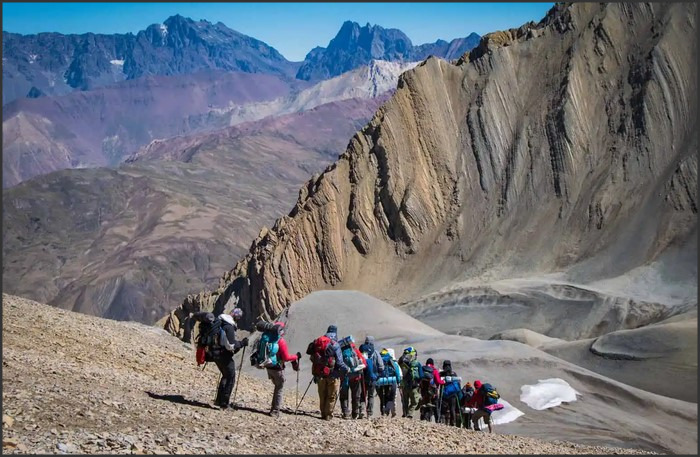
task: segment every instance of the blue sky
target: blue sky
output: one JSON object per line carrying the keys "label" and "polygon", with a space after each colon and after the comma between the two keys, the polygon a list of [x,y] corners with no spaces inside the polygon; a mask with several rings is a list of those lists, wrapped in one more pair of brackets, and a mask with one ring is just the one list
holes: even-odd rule
{"label": "blue sky", "polygon": [[539,21],[554,3],[543,3],[3,3],[3,31],[27,34],[44,32],[77,33],[135,33],[154,23],[159,23],[176,13],[195,19],[205,19],[214,23],[220,21],[235,30],[261,40],[274,47],[289,60],[300,61],[314,46],[325,46],[335,35],[345,20],[355,21],[363,25],[369,23],[402,30],[416,45],[441,39],[449,40],[475,32],[481,35],[492,31],[519,26],[530,20]]}

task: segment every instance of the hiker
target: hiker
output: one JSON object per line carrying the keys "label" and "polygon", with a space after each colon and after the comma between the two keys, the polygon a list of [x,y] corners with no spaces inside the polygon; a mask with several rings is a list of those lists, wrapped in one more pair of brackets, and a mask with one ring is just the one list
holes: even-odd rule
{"label": "hiker", "polygon": [[361,410],[365,410],[365,399],[366,401],[366,408],[367,418],[371,418],[373,414],[373,410],[376,387],[376,383],[379,377],[383,375],[384,369],[384,363],[381,356],[374,346],[375,341],[373,336],[366,336],[365,341],[359,348],[366,360],[367,365],[363,373],[364,383],[364,390],[366,394],[362,396],[360,406]]}
{"label": "hiker", "polygon": [[439,394],[441,388],[445,383],[440,376],[439,372],[435,366],[432,358],[428,358],[422,369],[423,374],[420,381],[420,390],[421,398],[420,402],[421,420],[430,421],[430,415],[434,416],[436,424],[439,422],[439,418],[440,398]]}
{"label": "hiker", "polygon": [[458,427],[462,427],[462,415],[460,402],[462,398],[461,378],[452,370],[451,361],[445,360],[443,363],[443,368],[439,375],[445,383],[442,389],[440,405],[441,405],[441,416],[444,417],[444,422],[449,425]]}
{"label": "hiker", "polygon": [[313,381],[318,384],[318,392],[320,403],[321,416],[323,420],[331,421],[333,412],[338,396],[338,392],[340,384],[340,380],[349,370],[343,361],[343,359],[337,339],[337,327],[334,325],[330,325],[325,334],[317,338],[308,345],[306,353],[311,357],[312,367]]}
{"label": "hiker", "polygon": [[479,419],[483,418],[488,427],[490,433],[493,433],[491,419],[492,407],[498,404],[497,402],[500,396],[494,387],[487,383],[482,383],[479,379],[474,382],[475,393],[467,405],[477,410],[473,415],[472,420],[475,431],[480,431],[479,424]]}
{"label": "hiker", "polygon": [[467,381],[462,388],[462,397],[460,402],[460,406],[462,413],[462,427],[467,429],[471,429],[472,419],[472,409],[469,405],[475,393],[475,391],[471,383]]}
{"label": "hiker", "polygon": [[417,352],[414,347],[410,346],[404,349],[403,353],[398,362],[402,372],[402,377],[400,391],[401,395],[403,412],[402,417],[413,418],[413,414],[419,409],[420,395],[419,389],[420,381],[423,375],[423,371],[422,366],[417,358]]}
{"label": "hiker", "polygon": [[204,312],[195,313],[191,318],[196,322],[200,322],[198,341],[198,350],[203,347],[206,352],[206,360],[215,362],[221,374],[220,380],[214,405],[223,410],[229,409],[230,398],[235,382],[235,369],[234,354],[248,345],[248,338],[243,338],[240,342],[235,339],[236,321],[242,318],[244,312],[239,308],[234,308],[229,315],[225,313],[215,318],[214,313]]}
{"label": "hiker", "polygon": [[256,366],[266,368],[269,379],[273,382],[274,390],[271,407],[268,415],[278,418],[282,401],[282,392],[285,381],[284,368],[285,370],[285,362],[290,362],[294,371],[298,371],[301,353],[290,354],[288,350],[287,344],[283,336],[285,332],[285,324],[279,321],[272,323],[261,321],[256,324],[256,329],[263,332],[258,342],[255,352],[251,356],[251,361]]}
{"label": "hiker", "polygon": [[[343,420],[351,418],[350,411],[350,402],[352,410],[352,419],[364,419],[364,411],[360,407],[364,386],[363,375],[367,362],[363,355],[355,345],[351,335],[339,341],[343,361],[349,370],[345,375],[341,382],[340,391],[340,399],[342,415]],[[351,394],[351,400],[348,398]]]}
{"label": "hiker", "polygon": [[376,382],[377,388],[377,392],[380,402],[380,415],[387,416],[391,413],[392,417],[396,417],[395,404],[397,385],[401,384],[402,374],[401,369],[395,359],[393,349],[383,348],[380,354],[384,365],[383,375]]}

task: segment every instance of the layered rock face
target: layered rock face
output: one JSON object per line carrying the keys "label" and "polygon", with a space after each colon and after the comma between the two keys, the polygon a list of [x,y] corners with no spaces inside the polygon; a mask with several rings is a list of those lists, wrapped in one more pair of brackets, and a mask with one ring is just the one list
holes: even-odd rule
{"label": "layered rock face", "polygon": [[540,23],[485,36],[477,48],[454,65],[434,57],[401,76],[396,94],[352,140],[338,161],[303,185],[294,209],[255,239],[247,256],[222,277],[218,290],[187,297],[164,324],[173,332],[181,331],[181,318],[194,309],[223,309],[229,301],[237,301],[250,321],[259,315],[275,316],[292,302],[314,290],[328,288],[356,288],[395,303],[413,299],[457,281],[475,277],[488,279],[571,270],[585,261],[593,265],[580,273],[587,281],[611,277],[655,259],[668,247],[684,242],[697,225],[696,44],[687,38],[695,36],[695,4],[579,4],[555,6]]}

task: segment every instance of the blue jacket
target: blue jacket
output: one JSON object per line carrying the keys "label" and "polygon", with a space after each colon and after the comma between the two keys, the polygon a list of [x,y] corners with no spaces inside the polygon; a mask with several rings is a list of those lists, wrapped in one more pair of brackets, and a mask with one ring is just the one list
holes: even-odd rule
{"label": "blue jacket", "polygon": [[335,366],[330,376],[332,378],[341,378],[350,371],[346,364],[344,363],[340,346],[337,341],[337,334],[333,332],[329,332],[324,335],[328,337],[332,340],[331,349],[335,358]]}

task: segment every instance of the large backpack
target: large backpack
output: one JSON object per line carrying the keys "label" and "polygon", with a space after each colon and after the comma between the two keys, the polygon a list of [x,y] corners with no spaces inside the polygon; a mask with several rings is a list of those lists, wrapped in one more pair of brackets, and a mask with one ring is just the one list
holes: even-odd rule
{"label": "large backpack", "polygon": [[356,350],[352,336],[346,337],[339,341],[343,358],[343,361],[348,368],[350,373],[356,373],[362,371],[366,367],[358,356]]}
{"label": "large backpack", "polygon": [[433,368],[427,365],[421,366],[422,374],[420,380],[420,384],[421,392],[424,397],[432,398],[436,396],[438,391],[433,370]]}
{"label": "large backpack", "polygon": [[488,383],[483,383],[481,389],[483,392],[484,401],[484,405],[487,406],[493,405],[498,403],[500,396],[496,389],[492,385]]}
{"label": "large backpack", "polygon": [[281,336],[278,327],[271,323],[265,322],[257,322],[256,329],[263,332],[253,345],[254,349],[250,357],[251,364],[259,369],[276,367],[280,365],[277,357],[277,353],[279,349],[279,340]]}
{"label": "large backpack", "polygon": [[424,373],[421,365],[419,361],[414,359],[407,364],[407,371],[405,377],[405,385],[413,389],[419,386]]}
{"label": "large backpack", "polygon": [[214,348],[219,347],[220,335],[223,323],[220,317],[217,317],[212,321],[203,320],[199,324],[198,334],[196,340],[197,345],[208,348]]}
{"label": "large backpack", "polygon": [[390,354],[386,353],[388,354],[382,355],[382,361],[383,359],[385,369],[384,370],[384,375],[387,377],[396,377],[397,375],[395,366],[392,358]]}
{"label": "large backpack", "polygon": [[386,353],[382,353],[381,356],[384,363],[384,371],[383,375],[377,379],[377,386],[392,385],[398,383],[398,375],[395,363],[392,358],[388,352]]}
{"label": "large backpack", "polygon": [[444,377],[445,381],[445,385],[443,388],[443,398],[448,399],[455,395],[457,395],[458,400],[461,400],[463,395],[461,385],[461,377],[449,375]]}
{"label": "large backpack", "polygon": [[323,378],[329,377],[333,370],[336,362],[331,339],[328,336],[324,335],[317,338],[308,345],[306,353],[310,355],[310,359],[312,364],[312,375]]}

